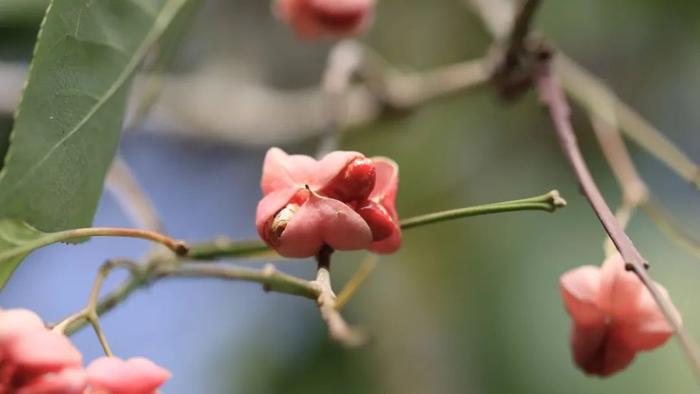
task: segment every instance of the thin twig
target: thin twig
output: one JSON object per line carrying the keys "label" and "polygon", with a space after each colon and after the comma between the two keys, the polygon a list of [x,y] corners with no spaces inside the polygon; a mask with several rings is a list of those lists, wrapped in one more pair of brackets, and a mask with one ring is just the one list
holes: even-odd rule
{"label": "thin twig", "polygon": [[[327,130],[328,117],[324,110],[325,93],[316,88],[285,92],[257,84],[253,86],[238,86],[237,82],[220,76],[198,75],[194,76],[172,78],[164,84],[164,92],[153,110],[152,116],[146,124],[147,131],[188,138],[231,144],[245,144],[264,145],[294,141],[320,135]],[[345,96],[346,108],[345,115],[340,127],[344,129],[372,122],[384,115],[387,108],[397,108],[408,110],[427,101],[454,94],[486,83],[489,79],[488,64],[483,58],[433,69],[423,72],[404,72],[391,69],[380,74],[386,78],[387,94],[380,96],[368,86],[358,84],[349,88]],[[233,107],[240,109],[236,111],[228,111]]]}
{"label": "thin twig", "polygon": [[695,236],[686,230],[671,213],[670,213],[659,203],[652,198],[650,198],[640,204],[641,208],[645,213],[661,230],[668,238],[676,243],[698,258],[700,258],[700,239]]}
{"label": "thin twig", "polygon": [[[625,229],[638,206],[649,198],[649,192],[647,187],[638,172],[619,132],[614,114],[607,112],[610,115],[602,117],[598,115],[612,110],[605,101],[598,104],[600,112],[590,114],[591,124],[605,158],[622,190],[622,199],[620,205],[616,211],[615,216],[622,229]],[[606,236],[604,243],[604,250],[607,257],[614,253],[616,249],[610,238]]]}
{"label": "thin twig", "polygon": [[[400,226],[404,230],[446,221],[456,220],[468,217],[508,212],[536,210],[548,212],[553,212],[557,209],[562,208],[567,204],[555,189],[543,195],[517,200],[507,201],[442,211],[407,218],[400,221]],[[222,258],[263,258],[280,257],[261,240],[248,240],[236,241],[223,238],[215,241],[191,245],[187,258],[191,260],[198,260],[207,261]]]}
{"label": "thin twig", "polygon": [[566,201],[559,195],[558,191],[554,190],[543,195],[519,200],[482,205],[432,213],[409,218],[405,219],[400,222],[401,229],[408,229],[429,224],[473,216],[515,211],[532,210],[540,210],[548,212],[554,212],[557,208],[562,208],[566,206]]}
{"label": "thin twig", "polygon": [[532,22],[538,6],[541,4],[541,0],[525,0],[520,2],[521,5],[515,17],[509,37],[509,45],[506,57],[512,57],[519,56],[526,48],[526,39],[530,33]]}
{"label": "thin twig", "polygon": [[326,69],[324,73],[321,88],[326,97],[327,119],[326,131],[322,136],[316,156],[320,158],[330,152],[338,149],[342,138],[342,127],[347,111],[347,94],[352,78],[362,61],[362,48],[352,40],[345,40],[337,43],[331,50],[328,57]]}
{"label": "thin twig", "polygon": [[335,308],[340,311],[350,300],[356,293],[360,287],[374,270],[377,266],[378,258],[376,254],[368,254],[362,261],[358,269],[337,296]]}
{"label": "thin twig", "polygon": [[[594,113],[598,109],[597,103],[602,101],[612,103],[621,130],[631,139],[687,181],[700,189],[700,167],[695,163],[647,120],[632,108],[617,97],[615,93],[596,77],[560,51],[555,61],[555,67],[564,88],[571,96],[575,100]],[[462,0],[464,4],[478,15],[491,35],[497,40],[502,40],[509,32],[516,13],[513,1],[499,0]]]}
{"label": "thin twig", "polygon": [[700,188],[700,168],[684,153],[648,121],[628,105],[621,101],[607,86],[586,70],[565,56],[558,56],[555,62],[555,68],[562,81],[563,86],[572,97],[590,111],[594,112],[598,111],[598,103],[603,102],[610,103],[613,109],[621,130],[630,138],[658,159],[685,180],[693,184],[696,188]]}
{"label": "thin twig", "polygon": [[700,378],[700,355],[694,342],[675,315],[671,312],[673,308],[669,300],[662,296],[646,271],[646,262],[623,230],[605,201],[591,175],[580,151],[570,119],[570,111],[563,90],[552,76],[550,58],[545,58],[542,62],[536,77],[537,86],[542,100],[548,107],[555,130],[565,157],[572,168],[580,187],[609,236],[622,256],[628,268],[634,272],[649,291],[670,325],[676,333],[697,377]]}
{"label": "thin twig", "polygon": [[86,306],[80,311],[66,318],[55,326],[53,330],[64,334],[68,332],[72,326],[88,323],[91,324],[106,356],[111,357],[113,354],[99,321],[98,308],[98,302],[101,290],[105,279],[114,268],[121,267],[125,267],[134,272],[137,268],[137,264],[123,260],[108,261],[101,266],[92,287]]}
{"label": "thin twig", "polygon": [[118,203],[134,224],[148,230],[159,232],[163,232],[162,226],[157,212],[154,206],[133,175],[131,170],[122,157],[116,156],[108,173],[106,180],[106,187],[115,197]]}
{"label": "thin twig", "polygon": [[330,274],[330,257],[333,251],[330,247],[324,246],[317,256],[318,267],[316,280],[314,282],[320,289],[320,293],[317,299],[320,313],[322,318],[328,327],[330,337],[334,340],[347,347],[355,347],[360,346],[366,343],[367,339],[365,335],[356,329],[349,327],[336,307],[336,297],[332,289]]}
{"label": "thin twig", "polygon": [[165,246],[179,256],[183,256],[187,254],[189,250],[188,246],[184,241],[176,240],[159,233],[147,230],[127,228],[120,228],[97,227],[93,228],[85,228],[69,230],[53,233],[46,233],[30,241],[4,251],[0,252],[0,261],[7,261],[13,258],[26,255],[36,249],[60,242],[64,242],[84,238],[100,236],[135,238],[149,240],[161,244]]}
{"label": "thin twig", "polygon": [[[623,197],[621,205],[615,214],[623,228],[636,208],[640,207],[643,211],[662,231],[669,238],[695,256],[700,258],[700,241],[681,226],[675,218],[656,200],[646,184],[639,174],[619,132],[616,115],[612,106],[602,98],[596,105],[596,109],[591,112],[591,119],[593,128],[606,159],[623,191]],[[609,252],[611,248],[607,244],[605,249]]]}
{"label": "thin twig", "polygon": [[276,292],[300,296],[311,299],[315,299],[319,296],[320,292],[319,288],[311,282],[279,271],[271,264],[267,264],[262,270],[250,269],[242,267],[224,266],[213,264],[198,264],[194,265],[184,265],[180,267],[169,267],[157,268],[154,273],[155,278],[174,277],[188,277],[217,278],[232,281],[242,281],[262,284],[264,290],[268,292]]}
{"label": "thin twig", "polygon": [[[261,145],[278,144],[322,135],[327,129],[327,114],[321,109],[325,107],[326,96],[320,88],[301,89],[290,92],[270,87],[258,82],[230,78],[230,73],[217,73],[206,70],[192,75],[162,75],[162,92],[142,127],[147,132],[175,137],[234,145],[246,144]],[[346,115],[341,125],[343,129],[372,122],[384,114],[387,107],[409,109],[431,100],[461,92],[485,83],[489,80],[488,61],[477,59],[432,69],[424,72],[403,72],[392,68],[381,73],[389,78],[387,85],[391,93],[383,98],[378,96],[367,86],[359,84],[348,89],[346,96]],[[13,111],[26,74],[26,66],[0,63],[0,86],[10,86],[10,92],[0,91],[0,113],[9,113]],[[147,77],[137,76],[134,86],[141,86]]]}
{"label": "thin twig", "polygon": [[[269,264],[260,270],[231,266],[222,266],[214,264],[176,265],[173,261],[150,261],[145,267],[133,264],[131,277],[125,280],[113,291],[78,313],[65,319],[55,327],[68,335],[75,333],[90,322],[88,311],[94,311],[97,317],[110,311],[129,296],[137,289],[165,278],[179,277],[198,278],[215,278],[234,281],[240,281],[258,283],[262,285],[264,290],[299,296],[315,300],[319,297],[321,290],[314,282],[306,280],[277,271],[273,265]],[[101,270],[99,278],[108,273]],[[96,294],[94,290],[92,294]]]}
{"label": "thin twig", "polygon": [[491,79],[494,85],[504,98],[511,99],[518,97],[532,86],[533,70],[537,63],[528,47],[530,43],[528,39],[535,13],[542,0],[524,0],[519,2],[519,6],[514,18],[508,37],[497,41],[494,51],[498,60]]}

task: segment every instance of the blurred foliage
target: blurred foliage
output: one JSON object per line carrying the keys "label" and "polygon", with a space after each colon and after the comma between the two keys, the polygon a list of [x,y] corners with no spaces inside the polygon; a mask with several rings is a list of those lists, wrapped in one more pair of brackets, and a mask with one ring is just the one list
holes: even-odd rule
{"label": "blurred foliage", "polygon": [[[347,353],[329,342],[313,308],[276,311],[260,318],[260,330],[252,330],[244,348],[221,346],[208,359],[192,361],[211,364],[212,375],[201,378],[229,382],[231,392],[252,393],[541,393],[693,393],[696,383],[675,341],[652,353],[640,355],[627,371],[606,380],[585,377],[571,362],[568,347],[569,322],[558,295],[558,276],[573,266],[601,263],[603,232],[573,180],[553,138],[551,127],[533,93],[507,106],[491,90],[482,88],[433,102],[410,113],[390,116],[373,125],[349,131],[343,148],[392,157],[402,166],[398,211],[405,216],[454,207],[534,195],[557,187],[569,201],[567,209],[552,215],[534,212],[475,218],[407,232],[401,252],[383,258],[375,274],[348,307],[347,319],[368,329],[375,339],[370,346]],[[577,2],[544,2],[536,23],[560,48],[605,79],[621,96],[651,120],[699,162],[700,144],[696,131],[698,123],[700,46],[695,39],[700,29],[700,3],[694,0],[652,1],[593,0]],[[268,2],[256,0],[206,1],[179,63],[205,66],[214,63],[240,75],[286,89],[311,86],[319,81],[329,44],[297,43],[288,30],[271,17]],[[374,28],[365,41],[398,67],[419,70],[481,56],[490,44],[477,19],[462,7],[459,0],[380,0]],[[654,277],[669,288],[690,332],[700,338],[700,311],[696,303],[700,267],[695,259],[669,241],[641,214],[631,222],[630,235],[651,263]],[[697,193],[649,156],[633,147],[633,154],[650,186],[695,234],[700,230]],[[610,204],[616,204],[620,193],[599,153],[584,114],[575,112],[575,123],[585,154]],[[36,18],[17,16],[10,25],[7,13],[0,12],[0,54],[7,57],[31,52],[23,35],[35,28]],[[335,266],[337,289],[362,259],[359,254],[338,254]],[[294,145],[293,151],[314,152],[313,142]]]}

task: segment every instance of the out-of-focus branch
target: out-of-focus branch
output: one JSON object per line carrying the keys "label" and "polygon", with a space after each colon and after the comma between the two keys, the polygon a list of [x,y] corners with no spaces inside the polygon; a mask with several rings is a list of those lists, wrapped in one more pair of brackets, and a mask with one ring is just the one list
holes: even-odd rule
{"label": "out-of-focus branch", "polygon": [[[149,131],[177,136],[198,138],[227,144],[261,144],[280,143],[318,136],[326,129],[328,124],[326,94],[318,88],[313,88],[290,91],[282,91],[259,85],[241,85],[209,74],[164,80],[161,99],[155,106],[146,127]],[[419,73],[407,73],[391,70],[385,71],[385,95],[379,97],[367,85],[359,84],[349,88],[344,96],[344,116],[338,128],[347,128],[371,122],[380,117],[386,107],[408,110],[427,101],[459,92],[486,82],[489,76],[488,63],[481,59],[451,65]]]}
{"label": "out-of-focus branch", "polygon": [[515,5],[513,1],[491,0],[463,0],[463,3],[477,15],[478,15],[490,34],[497,40],[503,39],[511,30],[515,13]]}
{"label": "out-of-focus branch", "polygon": [[[700,189],[700,168],[685,154],[648,121],[628,105],[621,101],[608,87],[592,74],[563,54],[559,52],[554,64],[555,71],[559,77],[563,87],[571,97],[593,113],[598,109],[597,103],[602,102],[611,103],[621,130],[627,136],[662,162],[684,179]],[[504,40],[509,31],[516,12],[513,1],[503,0],[463,0],[463,3],[478,15],[487,29],[497,41]]]}
{"label": "out-of-focus branch", "polygon": [[590,73],[568,58],[563,56],[558,58],[555,64],[556,71],[569,95],[591,112],[596,112],[598,107],[597,103],[603,102],[610,103],[613,109],[620,128],[626,135],[653,155],[687,181],[693,184],[696,188],[700,188],[700,169],[690,158],[671,142],[658,130],[633,109],[622,101],[604,84]]}
{"label": "out-of-focus branch", "polygon": [[686,230],[671,213],[667,211],[664,207],[653,198],[649,198],[640,205],[644,212],[666,235],[670,239],[686,249],[690,253],[699,258],[700,258],[700,239]]}
{"label": "out-of-focus branch", "polygon": [[141,227],[152,231],[163,232],[161,222],[155,208],[148,197],[132,174],[131,170],[122,157],[116,156],[108,173],[106,180],[106,187],[115,197],[118,203],[133,222]]}
{"label": "out-of-focus branch", "polygon": [[343,288],[337,297],[335,308],[340,311],[350,300],[356,293],[359,288],[366,280],[376,267],[378,260],[377,254],[369,254],[361,261],[360,266]]}
{"label": "out-of-focus branch", "polygon": [[324,73],[321,88],[326,97],[326,111],[327,123],[316,156],[320,158],[339,147],[343,131],[342,127],[347,110],[346,95],[351,84],[353,76],[361,64],[363,55],[362,47],[356,42],[349,40],[345,40],[337,43],[332,49],[328,57],[326,69]]}
{"label": "out-of-focus branch", "polygon": [[[267,145],[273,143],[282,143],[317,136],[323,133],[328,124],[326,96],[320,88],[313,88],[284,91],[253,82],[244,82],[216,73],[203,72],[192,75],[178,76],[162,75],[162,91],[143,126],[149,132],[171,136],[229,144]],[[454,94],[487,82],[490,74],[488,62],[478,59],[437,68],[423,72],[400,72],[393,69],[381,71],[385,77],[386,95],[380,98],[364,84],[357,84],[347,90],[344,119],[339,127],[346,128],[372,122],[379,117],[387,106],[408,110],[427,101]],[[26,68],[15,65],[0,64],[0,112],[11,113],[16,105],[23,84]],[[136,85],[142,84],[142,78],[137,78]]]}
{"label": "out-of-focus branch", "polygon": [[576,138],[570,119],[570,110],[563,90],[555,79],[551,69],[550,59],[544,59],[536,76],[537,88],[543,101],[549,110],[553,124],[563,152],[573,171],[583,193],[589,201],[595,213],[611,239],[622,256],[628,268],[634,272],[650,293],[679,339],[682,348],[686,354],[697,377],[700,378],[700,354],[694,341],[684,328],[676,316],[671,312],[673,308],[669,300],[663,297],[646,270],[646,262],[618,222],[599,191],[588,169],[577,143]]}
{"label": "out-of-focus branch", "polygon": [[501,40],[497,40],[493,50],[495,54],[496,62],[491,79],[493,84],[499,91],[502,97],[509,99],[516,98],[531,88],[534,69],[537,65],[537,60],[531,56],[533,50],[531,46],[537,43],[529,40],[530,30],[536,10],[542,0],[526,0],[521,2],[516,12],[508,35]]}

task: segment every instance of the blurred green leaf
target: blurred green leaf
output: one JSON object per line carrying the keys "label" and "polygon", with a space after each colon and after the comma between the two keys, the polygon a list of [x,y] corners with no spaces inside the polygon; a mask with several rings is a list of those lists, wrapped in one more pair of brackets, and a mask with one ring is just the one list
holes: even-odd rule
{"label": "blurred green leaf", "polygon": [[2,0],[0,3],[0,26],[4,27],[38,23],[40,20],[49,2],[48,0]]}
{"label": "blurred green leaf", "polygon": [[43,233],[24,223],[14,220],[0,220],[0,290],[4,287],[7,281],[24,258],[35,247],[30,247],[43,237],[49,236],[49,234]]}
{"label": "blurred green leaf", "polygon": [[0,176],[0,217],[19,219],[45,231],[90,226],[101,193],[104,178],[118,144],[131,77],[152,45],[159,40],[188,0],[85,0],[63,1],[51,1],[40,31],[24,95],[18,109],[10,144]]}
{"label": "blurred green leaf", "polygon": [[[9,143],[9,136],[11,128],[11,121],[7,118],[0,116],[0,158],[5,156]],[[4,162],[0,159],[0,170],[2,170]]]}

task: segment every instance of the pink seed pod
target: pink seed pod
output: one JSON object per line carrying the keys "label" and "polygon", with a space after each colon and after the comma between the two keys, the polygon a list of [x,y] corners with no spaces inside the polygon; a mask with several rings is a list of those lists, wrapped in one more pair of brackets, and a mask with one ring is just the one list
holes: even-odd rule
{"label": "pink seed pod", "polygon": [[[579,267],[564,274],[560,279],[560,288],[565,307],[572,319],[571,345],[574,361],[587,374],[606,376],[613,374],[627,367],[633,360],[637,352],[651,350],[664,344],[673,332],[648,290],[634,274],[625,270],[623,258],[617,253],[607,258],[601,267],[589,266]],[[664,297],[668,298],[668,293],[661,285],[655,284]],[[680,319],[678,311],[674,308],[672,312]]]}
{"label": "pink seed pod", "polygon": [[[398,170],[395,163],[382,159],[368,159],[359,153],[339,151],[330,153],[318,161],[304,155],[289,155],[277,148],[271,148],[265,158],[261,183],[263,198],[258,205],[256,216],[256,227],[262,239],[284,257],[313,257],[325,244],[337,250],[373,249],[376,242],[384,242],[376,239],[379,230],[382,240],[393,239],[387,246],[377,248],[380,252],[388,253],[397,249],[400,244],[400,233],[394,203],[398,181]],[[371,224],[356,210],[363,206],[365,217],[376,222]],[[379,213],[384,213],[384,222],[378,221]],[[380,224],[385,224],[387,229],[382,230]],[[371,202],[375,210],[368,210]]]}
{"label": "pink seed pod", "polygon": [[86,385],[85,376],[81,368],[82,356],[66,337],[61,334],[46,329],[42,321],[37,315],[30,311],[19,309],[12,310],[0,310],[0,393],[48,393],[77,394],[82,393]]}
{"label": "pink seed pod", "polygon": [[125,361],[116,357],[101,357],[91,362],[86,370],[89,387],[85,394],[156,394],[159,387],[163,385],[171,376],[169,372],[146,358],[132,358]]}
{"label": "pink seed pod", "polygon": [[287,23],[292,27],[299,38],[310,40],[324,38],[340,38],[358,34],[367,28],[372,20],[376,0],[277,0],[274,5],[274,12],[279,19]]}

